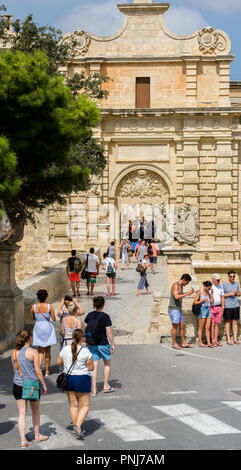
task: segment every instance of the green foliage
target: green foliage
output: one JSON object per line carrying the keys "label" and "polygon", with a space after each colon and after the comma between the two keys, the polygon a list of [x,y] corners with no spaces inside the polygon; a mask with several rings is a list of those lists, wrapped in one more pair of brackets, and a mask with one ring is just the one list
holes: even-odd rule
{"label": "green foliage", "polygon": [[[0,36],[6,44],[10,42],[12,51],[19,51],[31,53],[39,49],[46,54],[49,64],[49,75],[55,75],[58,71],[58,66],[64,66],[69,62],[71,62],[77,42],[74,38],[68,42],[62,42],[62,32],[54,27],[44,26],[39,26],[35,23],[32,14],[27,16],[24,21],[17,19],[12,24],[14,34],[7,34],[6,29],[9,24],[7,19],[0,19]],[[94,74],[90,77],[86,77],[84,73],[81,74],[75,73],[71,79],[67,79],[67,84],[75,96],[79,91],[88,94],[91,98],[101,99],[106,98],[108,92],[102,89],[102,84],[108,82],[109,78],[105,75]]]}
{"label": "green foliage", "polygon": [[3,199],[3,197],[7,200],[11,201],[19,192],[21,188],[21,180],[16,176],[17,166],[17,159],[15,153],[10,151],[10,146],[8,141],[5,136],[0,136],[0,199]]}
{"label": "green foliage", "polygon": [[[11,47],[11,51],[0,52],[0,125],[1,133],[6,136],[10,146],[9,153],[17,156],[15,169],[16,173],[9,174],[14,188],[16,184],[15,192],[10,198],[10,192],[5,189],[0,195],[8,215],[12,222],[19,218],[34,222],[36,212],[54,203],[64,204],[68,195],[74,191],[83,191],[91,187],[91,175],[100,175],[106,163],[102,146],[94,139],[91,129],[100,121],[100,112],[91,99],[99,100],[107,97],[108,92],[102,89],[102,85],[110,80],[104,75],[94,74],[87,78],[84,74],[75,74],[70,78],[64,78],[58,71],[59,67],[71,62],[76,44],[75,40],[62,43],[62,32],[52,27],[39,25],[34,22],[33,15],[28,15],[24,21],[16,20],[12,22],[13,33],[9,34],[9,22],[7,17],[0,18],[0,37],[4,44]],[[6,11],[5,5],[0,5],[0,10]],[[4,183],[0,178],[0,184]]]}
{"label": "green foliage", "polygon": [[58,75],[50,76],[48,59],[45,54],[39,51],[29,54],[18,51],[5,51],[0,53],[0,130],[10,143],[11,151],[17,155],[17,165],[16,176],[21,185],[18,197],[10,200],[6,191],[2,193],[1,198],[12,222],[20,217],[34,221],[34,212],[56,202],[62,204],[66,203],[66,196],[72,192],[84,190],[88,184],[90,171],[88,167],[82,167],[81,159],[71,157],[70,150],[74,144],[82,142],[90,138],[90,128],[96,125],[100,118],[100,113],[95,104],[86,96],[82,94],[77,97],[73,96],[69,89],[64,83],[64,78]]}

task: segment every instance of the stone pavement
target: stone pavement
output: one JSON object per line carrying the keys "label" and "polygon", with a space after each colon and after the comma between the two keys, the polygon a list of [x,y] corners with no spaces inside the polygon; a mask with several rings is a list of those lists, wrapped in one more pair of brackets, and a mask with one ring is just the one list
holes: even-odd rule
{"label": "stone pavement", "polygon": [[[118,267],[116,281],[116,292],[118,295],[114,297],[107,297],[106,278],[105,272],[100,267],[100,272],[94,290],[94,295],[104,295],[106,302],[104,311],[111,316],[116,344],[156,344],[160,343],[160,336],[156,333],[151,333],[148,331],[150,326],[153,295],[148,295],[143,291],[142,295],[136,297],[136,291],[140,276],[136,271],[137,263],[131,263],[128,270],[122,270]],[[158,257],[158,262],[155,274],[151,273],[149,267],[147,277],[152,294],[155,292],[162,292],[162,289],[165,284],[166,267],[164,257]],[[80,289],[81,295],[78,301],[87,313],[93,310],[93,296],[86,296],[87,291],[85,282],[81,280],[81,287]],[[57,313],[61,299],[59,299],[53,303],[56,315]],[[59,331],[59,321],[57,318],[56,325],[56,330]],[[65,293],[71,295],[71,289]],[[85,318],[85,315],[80,318]]]}

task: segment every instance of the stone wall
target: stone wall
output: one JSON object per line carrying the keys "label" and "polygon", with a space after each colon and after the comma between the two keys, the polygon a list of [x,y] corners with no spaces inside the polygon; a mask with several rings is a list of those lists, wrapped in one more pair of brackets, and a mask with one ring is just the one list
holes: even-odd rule
{"label": "stone wall", "polygon": [[[161,342],[170,344],[172,340],[171,335],[171,330],[172,326],[171,322],[170,317],[167,310],[163,311],[162,306],[162,298],[161,294],[156,292],[153,296],[152,313],[152,317],[150,327],[150,332],[155,333],[159,332]],[[192,312],[192,304],[194,300],[195,296],[187,297],[183,299],[183,313],[185,325],[185,335],[188,343],[198,343],[198,337],[197,339],[198,329],[198,321],[196,316]],[[225,328],[225,324],[223,320],[219,328],[219,338],[224,341],[226,341]],[[238,329],[238,333],[240,339],[241,336],[241,323],[239,322]],[[179,340],[180,338],[178,335],[177,337]],[[241,304],[240,298],[239,300],[240,304]],[[205,331],[204,333],[204,339],[205,337]]]}
{"label": "stone wall", "polygon": [[43,269],[48,259],[48,254],[50,238],[49,212],[46,208],[43,213],[38,215],[36,228],[30,223],[25,226],[24,234],[24,238],[19,244],[21,247],[19,251],[16,255],[16,260],[15,264],[16,268],[16,278],[17,282],[22,280],[37,273]]}
{"label": "stone wall", "polygon": [[[22,289],[24,297],[25,326],[25,327],[33,325],[30,321],[30,309],[34,302],[35,303],[37,299],[36,294],[39,289],[46,289],[48,292],[48,302],[52,303],[58,299],[69,293],[71,287],[70,282],[67,276],[66,267],[66,261],[49,268],[45,270],[18,283],[20,289]],[[96,255],[100,258],[100,249],[95,249]],[[79,255],[82,260],[86,257],[86,253],[84,253]]]}

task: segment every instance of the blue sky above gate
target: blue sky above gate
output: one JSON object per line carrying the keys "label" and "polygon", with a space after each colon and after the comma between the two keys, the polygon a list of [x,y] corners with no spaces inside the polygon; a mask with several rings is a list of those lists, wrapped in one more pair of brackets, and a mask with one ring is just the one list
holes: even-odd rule
{"label": "blue sky above gate", "polygon": [[[28,14],[33,13],[35,21],[42,25],[49,25],[57,27],[65,33],[79,29],[83,29],[98,35],[107,36],[112,34],[118,31],[122,25],[123,21],[123,14],[116,8],[117,3],[132,3],[132,0],[5,0],[1,0],[0,3],[4,3],[7,8],[7,12],[13,14],[15,18],[25,18]],[[165,15],[165,23],[169,30],[177,34],[189,34],[207,25],[211,26],[216,29],[221,29],[227,33],[230,37],[232,42],[232,52],[235,56],[234,62],[231,66],[231,80],[241,80],[241,47],[240,42],[241,6],[241,0],[170,0],[170,9]],[[154,0],[153,3],[161,3]]]}

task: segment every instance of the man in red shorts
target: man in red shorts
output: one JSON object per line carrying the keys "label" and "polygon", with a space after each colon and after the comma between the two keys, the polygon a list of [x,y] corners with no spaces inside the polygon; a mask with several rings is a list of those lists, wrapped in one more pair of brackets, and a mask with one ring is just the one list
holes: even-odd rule
{"label": "man in red shorts", "polygon": [[72,250],[71,253],[72,256],[67,260],[67,265],[66,272],[67,270],[67,275],[71,283],[71,285],[73,293],[73,297],[76,297],[76,286],[77,288],[77,295],[80,296],[80,272],[75,272],[74,269],[74,265],[76,260],[78,259],[76,255],[76,250]]}
{"label": "man in red shorts", "polygon": [[221,285],[221,278],[219,274],[215,273],[212,277],[212,284],[214,301],[212,305],[210,307],[212,323],[211,333],[212,339],[212,346],[216,347],[217,346],[222,346],[222,344],[218,341],[218,337],[219,325],[220,325],[222,321],[222,317],[224,309],[225,300],[224,295],[224,291]]}

